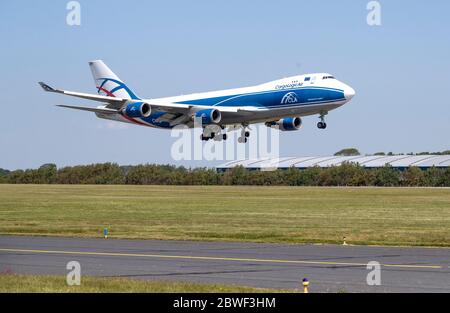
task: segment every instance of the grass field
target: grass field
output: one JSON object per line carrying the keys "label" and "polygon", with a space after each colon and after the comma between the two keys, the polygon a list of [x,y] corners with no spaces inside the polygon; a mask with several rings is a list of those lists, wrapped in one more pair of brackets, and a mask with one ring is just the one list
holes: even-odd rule
{"label": "grass field", "polygon": [[278,290],[265,289],[228,285],[188,283],[180,282],[150,281],[145,281],[117,278],[108,278],[82,277],[80,286],[68,286],[66,282],[66,278],[62,276],[46,276],[28,275],[6,274],[0,274],[0,293],[44,292],[45,293],[82,293],[80,292],[91,293],[117,292],[124,293],[174,293],[178,292],[187,293],[249,293],[272,292],[281,292]]}
{"label": "grass field", "polygon": [[125,186],[36,185],[0,185],[0,234],[9,234],[93,237],[102,237],[103,227],[108,227],[112,238],[175,239],[299,243],[341,243],[345,235],[348,243],[355,244],[450,246],[450,189],[330,188],[266,187],[227,187]]}

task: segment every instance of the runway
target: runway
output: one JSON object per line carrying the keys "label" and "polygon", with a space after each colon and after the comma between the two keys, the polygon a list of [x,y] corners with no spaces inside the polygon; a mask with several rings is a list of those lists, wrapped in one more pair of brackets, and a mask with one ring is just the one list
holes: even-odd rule
{"label": "runway", "polygon": [[[442,248],[413,248],[318,245],[292,245],[245,243],[139,240],[93,239],[45,237],[32,237],[0,236],[0,272],[9,272],[29,274],[48,274],[67,275],[66,264],[70,261],[78,261],[81,265],[82,275],[142,279],[184,281],[229,284],[291,290],[300,288],[301,280],[306,277],[311,283],[309,292],[450,292],[450,249]],[[371,260],[381,263],[381,286],[368,286],[366,279],[370,271],[366,267]]]}

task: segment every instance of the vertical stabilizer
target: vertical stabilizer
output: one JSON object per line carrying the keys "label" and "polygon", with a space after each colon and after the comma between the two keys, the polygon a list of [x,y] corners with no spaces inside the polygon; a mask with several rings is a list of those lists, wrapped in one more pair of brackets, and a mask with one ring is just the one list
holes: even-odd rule
{"label": "vertical stabilizer", "polygon": [[124,99],[132,99],[136,100],[140,99],[116,74],[112,72],[110,68],[101,60],[88,62],[96,85],[97,91],[100,95],[103,95],[112,97],[116,97]]}

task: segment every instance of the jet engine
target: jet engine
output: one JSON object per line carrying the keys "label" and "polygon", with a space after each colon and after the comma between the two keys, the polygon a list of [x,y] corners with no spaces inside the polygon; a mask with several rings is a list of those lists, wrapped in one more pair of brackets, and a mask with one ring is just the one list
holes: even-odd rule
{"label": "jet engine", "polygon": [[195,112],[194,117],[195,118],[201,118],[202,122],[203,125],[218,124],[221,120],[221,113],[219,110],[215,109],[206,109]]}
{"label": "jet engine", "polygon": [[128,117],[132,118],[136,118],[149,117],[151,114],[151,107],[148,103],[142,102],[133,102],[135,103],[130,103],[125,106],[122,110],[122,114],[123,114]]}
{"label": "jet engine", "polygon": [[302,124],[302,121],[300,117],[290,117],[288,118],[284,118],[279,120],[275,122],[270,122],[266,123],[266,126],[269,127],[277,128],[282,131],[294,131],[299,130]]}

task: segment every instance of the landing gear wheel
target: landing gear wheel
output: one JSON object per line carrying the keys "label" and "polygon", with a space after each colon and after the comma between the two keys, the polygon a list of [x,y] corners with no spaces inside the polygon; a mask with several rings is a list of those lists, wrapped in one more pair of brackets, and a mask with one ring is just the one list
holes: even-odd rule
{"label": "landing gear wheel", "polygon": [[223,134],[222,137],[223,140],[227,140],[228,136],[227,138],[227,134]]}
{"label": "landing gear wheel", "polygon": [[249,140],[245,137],[239,137],[238,140],[239,143],[247,143],[248,141]]}
{"label": "landing gear wheel", "polygon": [[321,129],[325,129],[327,128],[327,124],[324,122],[318,122],[317,125],[318,128]]}
{"label": "landing gear wheel", "polygon": [[246,138],[250,137],[250,132],[249,131],[245,131],[244,135]]}

